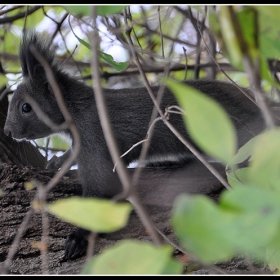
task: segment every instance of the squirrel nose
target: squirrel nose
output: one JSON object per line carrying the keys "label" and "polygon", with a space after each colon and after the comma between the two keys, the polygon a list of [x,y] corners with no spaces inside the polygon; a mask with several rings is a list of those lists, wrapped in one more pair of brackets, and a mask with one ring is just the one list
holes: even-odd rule
{"label": "squirrel nose", "polygon": [[9,137],[12,137],[12,133],[11,130],[5,127],[4,129],[4,133]]}

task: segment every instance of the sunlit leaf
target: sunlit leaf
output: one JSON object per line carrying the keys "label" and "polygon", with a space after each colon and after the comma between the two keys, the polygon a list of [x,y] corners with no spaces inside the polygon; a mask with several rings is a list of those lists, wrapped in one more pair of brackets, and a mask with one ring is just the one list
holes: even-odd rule
{"label": "sunlit leaf", "polygon": [[178,274],[182,272],[182,264],[172,258],[172,247],[165,245],[158,247],[145,241],[123,240],[107,249],[99,255],[94,257],[83,269],[82,274],[103,274],[101,275],[110,274],[153,274]]}
{"label": "sunlit leaf", "polygon": [[225,164],[229,162],[235,153],[237,145],[234,126],[224,110],[218,103],[201,92],[187,85],[168,79],[166,82],[167,85],[175,95],[180,105],[186,113],[183,115],[186,125],[186,127],[190,135],[196,143],[203,151],[220,160]]}
{"label": "sunlit leaf", "polygon": [[253,147],[250,165],[249,180],[256,183],[257,185],[265,187],[273,186],[280,189],[277,184],[280,180],[280,141],[279,143],[280,135],[280,130],[278,127],[277,129],[271,130],[264,133],[258,137],[256,142]]}
{"label": "sunlit leaf", "polygon": [[258,33],[260,44],[260,50],[263,55],[267,58],[274,58],[279,57],[280,41],[280,37],[278,25],[279,20],[280,6],[274,5],[261,5],[252,7],[258,11],[259,19],[259,29]]}
{"label": "sunlit leaf", "polygon": [[209,263],[213,263],[217,261],[224,261],[234,256],[235,251],[230,240],[235,237],[232,233],[231,229],[232,227],[232,223],[235,218],[235,214],[221,212],[214,203],[214,202],[203,196],[197,196],[181,195],[175,200],[171,219],[175,231],[184,247],[187,251],[195,254],[202,262]]}
{"label": "sunlit leaf", "polygon": [[6,76],[4,74],[0,74],[0,88],[5,87],[3,86],[7,85],[8,80]]}
{"label": "sunlit leaf", "polygon": [[91,198],[84,198],[72,197],[70,198],[57,200],[57,201],[53,203],[48,205],[47,210],[61,219],[74,224],[85,229],[97,232],[110,232],[115,231],[125,226],[127,222],[130,212],[132,208],[129,203],[114,203],[110,200]]}
{"label": "sunlit leaf", "polygon": [[244,162],[247,159],[251,156],[253,147],[255,144],[259,136],[256,136],[251,139],[244,145],[238,149],[238,152],[234,156],[231,161],[232,164],[236,164]]}
{"label": "sunlit leaf", "polygon": [[122,12],[125,7],[127,7],[127,5],[105,5],[107,6],[98,5],[97,8],[97,14],[101,16],[104,16],[108,14],[116,14]]}
{"label": "sunlit leaf", "polygon": [[233,171],[227,172],[227,178],[228,182],[232,188],[241,187],[245,185],[249,184],[248,181],[248,167],[244,168],[241,168]]}
{"label": "sunlit leaf", "polygon": [[89,16],[90,14],[90,6],[88,5],[74,5],[76,6],[70,5],[67,5],[63,6],[67,11],[75,15],[80,16]]}
{"label": "sunlit leaf", "polygon": [[202,262],[209,263],[226,260],[238,254],[243,254],[265,260],[265,247],[270,245],[278,232],[280,214],[280,197],[273,192],[266,189],[247,187],[244,185],[241,187],[237,187],[230,191],[225,191],[220,198],[220,202],[218,205],[208,198],[201,195],[193,196],[184,194],[178,197],[175,202],[172,214],[172,223],[175,231],[185,248],[197,256]]}

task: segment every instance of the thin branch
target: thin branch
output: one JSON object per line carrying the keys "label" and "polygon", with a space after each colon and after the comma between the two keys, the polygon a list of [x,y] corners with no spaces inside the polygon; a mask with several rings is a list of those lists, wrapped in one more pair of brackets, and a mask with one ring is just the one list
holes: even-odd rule
{"label": "thin branch", "polygon": [[[42,257],[42,262],[41,267],[42,265],[42,270],[43,274],[48,274],[48,267],[49,265],[47,252],[48,252],[49,233],[49,225],[48,212],[43,208],[41,209],[42,223],[42,234],[41,241],[40,250]],[[38,191],[43,191],[44,186],[41,185]],[[41,201],[42,204],[46,203],[44,202],[46,201]]]}
{"label": "thin branch", "polygon": [[43,7],[44,6],[35,6],[31,8],[26,12],[27,11],[25,11],[17,14],[13,16],[9,17],[0,18],[0,24],[5,24],[14,22],[14,21],[25,17],[33,13],[39,9]]}
{"label": "thin branch", "polygon": [[160,10],[160,6],[158,6],[158,11],[159,25],[160,33],[161,43],[162,51],[162,55],[163,59],[165,57],[164,52],[164,46],[163,41],[162,30],[161,23]]}
{"label": "thin branch", "polygon": [[[133,46],[133,43],[130,36],[128,32],[127,31],[127,36],[130,47],[136,64],[137,64],[140,74],[143,79],[144,83],[151,98],[158,111],[164,122],[168,127],[181,142],[200,160],[217,179],[228,189],[232,189],[231,188],[227,182],[215,168],[206,160],[204,158],[195,148],[192,144],[183,137],[175,128],[165,117],[164,119],[164,115],[158,104],[151,88],[139,61],[138,57]],[[127,25],[127,21],[125,21],[126,26]]]}
{"label": "thin branch", "polygon": [[[211,53],[211,52],[208,47],[208,46],[203,37],[202,38],[204,42],[205,46],[205,47],[209,55],[212,59],[212,61],[216,64],[218,68],[233,84],[234,85],[251,101],[257,106],[259,107],[258,103],[241,87],[233,80],[231,78],[225,71],[221,66],[216,60]],[[198,30],[200,32],[201,32],[199,27]]]}
{"label": "thin branch", "polygon": [[19,6],[15,6],[11,8],[4,10],[0,12],[0,16],[3,16],[5,14],[20,8],[21,8],[25,7],[21,5]]}
{"label": "thin branch", "polygon": [[[92,53],[92,73],[95,84],[94,92],[100,119],[105,138],[112,158],[115,163],[119,158],[118,146],[115,141],[112,131],[105,102],[104,97],[102,93],[101,82],[98,69],[99,61],[97,52],[98,48],[99,40],[96,21],[96,7],[91,5],[91,15],[93,19],[93,32],[89,34],[90,39],[91,43]],[[134,187],[131,183],[127,170],[122,160],[119,160],[119,164],[117,166],[117,171],[125,192],[127,194],[129,194],[128,200],[132,203],[140,219],[154,240],[155,244],[159,245],[161,244],[161,240],[157,232],[155,231],[153,223],[151,222],[150,218],[139,199]]]}
{"label": "thin branch", "polygon": [[64,102],[62,94],[54,76],[52,70],[50,66],[44,58],[39,54],[34,46],[30,46],[30,48],[36,58],[44,68],[48,81],[50,85],[53,90],[55,96],[59,107],[62,113],[64,118],[70,129],[73,136],[73,141],[74,143],[71,155],[69,157],[63,164],[61,168],[55,175],[48,183],[45,187],[46,193],[55,186],[69,169],[72,165],[72,164],[76,159],[79,153],[80,149],[80,138],[79,133],[67,108]]}
{"label": "thin branch", "polygon": [[[119,157],[121,158],[123,157],[131,151],[136,147],[141,144],[148,141],[151,137],[151,132],[154,126],[157,121],[161,120],[161,117],[159,117],[153,120],[151,125],[149,125],[149,128],[147,133],[147,137],[144,139],[136,143],[124,153]],[[144,160],[143,159],[142,160],[140,155],[139,161],[140,163]],[[118,163],[115,163],[114,167],[113,171],[114,170],[117,164]]]}
{"label": "thin branch", "polygon": [[95,232],[91,232],[88,237],[87,239],[88,241],[87,251],[86,256],[86,260],[89,261],[90,261],[94,253],[94,249],[95,243],[97,237],[97,233]]}

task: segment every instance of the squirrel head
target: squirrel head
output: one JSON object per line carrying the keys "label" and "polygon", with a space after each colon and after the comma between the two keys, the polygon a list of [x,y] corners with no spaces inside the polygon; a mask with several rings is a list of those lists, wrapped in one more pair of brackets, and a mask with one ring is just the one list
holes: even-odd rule
{"label": "squirrel head", "polygon": [[5,134],[18,140],[32,140],[49,136],[55,132],[51,125],[47,125],[44,119],[49,118],[54,124],[61,124],[64,120],[59,108],[55,97],[47,78],[45,70],[39,61],[38,56],[43,58],[46,63],[50,66],[54,76],[57,74],[57,68],[54,62],[54,50],[51,46],[51,41],[49,37],[44,37],[38,33],[32,30],[23,32],[19,53],[23,79],[22,83],[18,86],[13,95],[9,104],[8,112],[4,130]]}

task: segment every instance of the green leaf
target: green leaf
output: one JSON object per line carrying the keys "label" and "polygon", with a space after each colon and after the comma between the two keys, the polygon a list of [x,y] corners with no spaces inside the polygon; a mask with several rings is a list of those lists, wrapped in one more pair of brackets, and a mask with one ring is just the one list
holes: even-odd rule
{"label": "green leaf", "polygon": [[192,196],[183,194],[178,197],[175,202],[171,217],[172,223],[175,231],[186,250],[193,253],[204,263],[213,263],[219,261],[224,261],[234,256],[235,251],[230,240],[235,237],[231,232],[232,225],[235,215],[230,213],[221,212],[213,201],[203,196]]}
{"label": "green leaf", "polygon": [[248,180],[248,167],[244,168],[241,168],[227,173],[227,178],[228,182],[232,188],[241,187],[245,185],[249,185]]}
{"label": "green leaf", "polygon": [[233,208],[237,211],[250,213],[249,212],[255,213],[259,212],[264,218],[268,215],[275,215],[276,219],[280,219],[280,198],[275,191],[266,189],[249,187],[247,186],[243,186],[235,189],[231,191],[225,192],[221,195],[219,206],[223,208],[225,207],[229,208]]}
{"label": "green leaf", "polygon": [[228,6],[222,6],[220,7],[219,18],[220,24],[222,37],[230,60],[234,66],[238,68],[242,68],[242,61],[243,57],[239,39],[236,33],[235,26],[234,27],[235,22],[232,17],[230,11],[230,7]]}
{"label": "green leaf", "polygon": [[[98,55],[103,59],[116,70],[119,71],[125,70],[128,67],[129,63],[130,62],[118,62],[114,61],[113,57],[110,55],[100,51],[98,51]],[[90,50],[91,50],[91,47],[89,43],[79,38],[75,33],[70,25],[71,30],[74,35],[82,45],[83,45]]]}
{"label": "green leaf", "polygon": [[172,258],[172,253],[173,249],[168,245],[162,245],[161,247],[157,247],[150,243],[145,241],[123,240],[110,247],[87,263],[82,272],[82,274],[133,274],[178,274],[182,272],[183,268],[182,264]]}
{"label": "green leaf", "polygon": [[265,258],[263,249],[270,244],[278,232],[280,217],[280,196],[272,190],[243,186],[241,187],[236,187],[233,191],[225,192],[222,195],[220,199],[220,205],[221,209],[232,209],[240,213],[239,217],[235,222],[235,226],[230,229],[232,231],[236,231],[236,235],[233,240],[237,248],[245,253],[249,253],[260,258]]}
{"label": "green leaf", "polygon": [[232,164],[236,164],[244,162],[247,159],[251,156],[253,147],[255,144],[259,136],[260,135],[258,135],[249,140],[247,143],[242,146],[234,156],[231,161]]}
{"label": "green leaf", "polygon": [[[242,34],[242,36],[248,52],[253,62],[258,60],[259,56],[258,43],[259,45],[258,30],[258,15],[255,9],[249,6],[250,7],[245,7],[241,9],[241,10],[237,12],[238,23],[239,23]],[[239,42],[239,43],[241,47],[241,42]]]}
{"label": "green leaf", "polygon": [[278,24],[279,20],[280,6],[274,5],[270,6],[252,6],[258,11],[259,17],[259,29],[258,33],[260,45],[260,50],[263,55],[267,58],[273,58],[279,57],[280,41],[280,37]]}
{"label": "green leaf", "polygon": [[89,16],[90,14],[90,6],[88,5],[74,5],[76,6],[70,5],[66,5],[64,6],[63,6],[68,12],[78,16]]}
{"label": "green leaf", "polygon": [[123,9],[127,7],[127,5],[105,5],[107,6],[98,5],[97,10],[97,14],[101,16],[104,16],[108,14],[116,14],[122,12]]}
{"label": "green leaf", "polygon": [[66,221],[91,231],[98,232],[110,232],[115,231],[125,226],[127,222],[130,212],[132,208],[129,203],[113,203],[112,201],[103,199],[71,197],[71,198],[57,200],[57,201],[47,206],[47,211],[55,215],[59,218]]}
{"label": "green leaf", "polygon": [[4,74],[0,74],[0,88],[5,87],[3,86],[7,85],[8,80],[6,76]]}
{"label": "green leaf", "polygon": [[278,129],[271,130],[259,135],[255,144],[253,147],[251,159],[250,164],[250,171],[248,174],[249,180],[257,185],[270,188],[271,187],[275,188],[280,189],[279,183],[280,181],[280,172],[279,174],[280,166],[280,141],[279,143],[280,135],[280,128],[276,128]]}
{"label": "green leaf", "polygon": [[100,51],[98,51],[98,55],[110,65],[116,70],[119,71],[125,70],[128,66],[129,64],[129,62],[118,62],[114,61],[113,57],[110,55]]}
{"label": "green leaf", "polygon": [[183,116],[188,132],[197,145],[204,151],[210,155],[220,160],[225,164],[228,163],[236,152],[237,143],[234,126],[224,110],[218,103],[201,92],[187,85],[168,79],[166,82],[167,85],[177,98],[180,105],[185,112]]}
{"label": "green leaf", "polygon": [[58,135],[53,135],[51,136],[50,147],[55,148],[59,150],[67,150],[69,148],[69,144],[65,139]]}
{"label": "green leaf", "polygon": [[[104,5],[98,5],[97,8],[97,14],[101,16],[105,16],[109,14],[116,14],[122,12],[122,11],[127,5]],[[71,5],[68,5],[64,6],[68,11],[69,12],[75,15],[82,16],[89,16],[90,14],[90,5],[74,5],[76,6]]]}
{"label": "green leaf", "polygon": [[280,265],[280,226],[275,237],[272,241],[267,248],[266,253],[266,260],[269,267],[269,268],[277,274],[279,274],[280,270],[279,271]]}
{"label": "green leaf", "polygon": [[216,204],[207,197],[201,196],[182,195],[177,198],[175,202],[171,218],[174,229],[179,238],[186,249],[196,255],[202,262],[209,263],[213,263],[219,261],[224,261],[238,254],[243,254],[265,260],[265,248],[270,245],[278,233],[280,216],[280,196],[270,190],[244,186],[237,187],[230,191],[225,191],[220,198],[220,203]]}

